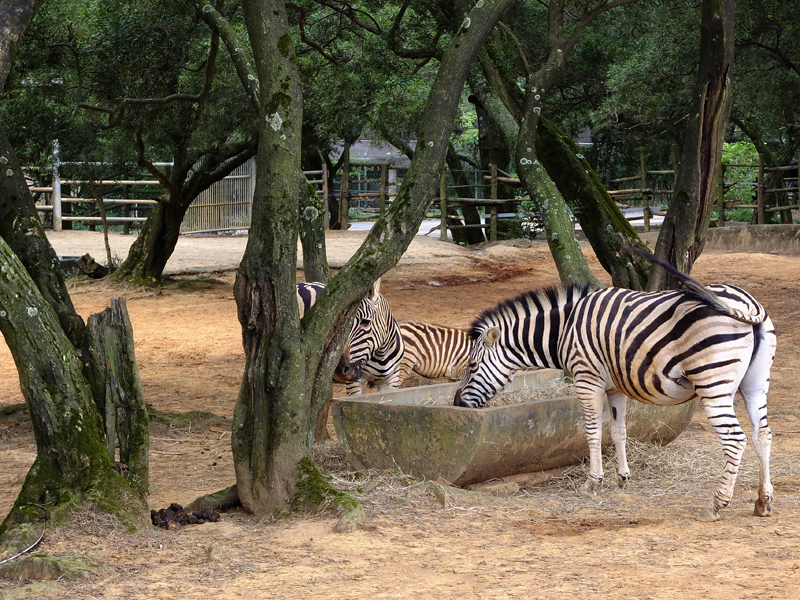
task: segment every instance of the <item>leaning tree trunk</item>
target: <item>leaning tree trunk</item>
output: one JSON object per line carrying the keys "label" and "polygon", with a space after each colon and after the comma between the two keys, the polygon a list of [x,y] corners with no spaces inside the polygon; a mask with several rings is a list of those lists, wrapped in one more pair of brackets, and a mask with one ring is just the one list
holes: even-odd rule
{"label": "leaning tree trunk", "polygon": [[5,242],[0,239],[0,328],[18,367],[21,387],[32,419],[38,453],[13,508],[0,528],[0,535],[14,524],[36,520],[38,516],[37,504],[52,507],[64,501],[72,505],[89,502],[101,509],[120,516],[130,526],[140,526],[145,522],[146,505],[143,498],[134,493],[112,463],[101,429],[101,423],[94,406],[90,389],[83,377],[81,360],[64,334],[55,313],[44,300],[23,266]]}
{"label": "leaning tree trunk", "polygon": [[80,316],[76,313],[66,288],[62,270],[59,267],[58,258],[47,238],[23,176],[15,153],[0,127],[0,235],[23,263],[47,302],[53,307],[64,330],[74,347],[79,348],[83,342],[84,324]]}
{"label": "leaning tree trunk", "polygon": [[[705,243],[711,211],[714,201],[725,130],[728,124],[731,102],[730,80],[733,63],[734,37],[733,33],[734,13],[734,0],[703,0],[700,46],[700,60],[688,132],[682,149],[673,197],[661,228],[655,251],[656,255],[669,262],[685,273],[689,273]],[[662,267],[654,264],[647,287],[652,290],[672,287],[671,279]]]}
{"label": "leaning tree trunk", "polygon": [[644,250],[648,249],[608,193],[582,154],[576,143],[547,119],[540,118],[536,143],[537,154],[577,219],[603,268],[611,275],[614,286],[637,290],[643,289],[646,284],[651,263],[639,255],[626,252],[623,248],[632,247]]}

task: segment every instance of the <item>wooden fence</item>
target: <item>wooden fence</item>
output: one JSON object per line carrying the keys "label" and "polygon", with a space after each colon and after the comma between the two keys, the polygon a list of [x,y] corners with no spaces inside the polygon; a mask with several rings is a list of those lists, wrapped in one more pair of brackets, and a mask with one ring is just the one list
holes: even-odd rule
{"label": "wooden fence", "polygon": [[[725,226],[727,210],[744,209],[754,211],[754,222],[761,224],[767,223],[770,215],[777,212],[789,213],[783,217],[791,223],[791,211],[800,209],[798,205],[798,186],[797,165],[774,167],[766,167],[764,154],[760,154],[758,164],[721,164],[721,183],[717,187],[717,197],[715,204],[718,216],[712,219],[712,223],[720,227]],[[642,151],[640,174],[614,179],[607,178],[606,187],[610,196],[622,207],[641,206],[643,214],[642,218],[645,231],[650,231],[650,221],[653,215],[664,215],[674,190],[667,187],[659,187],[655,182],[669,176],[674,179],[675,169],[667,170],[648,170],[644,153]],[[726,176],[736,169],[758,170],[755,179],[747,181],[733,180]],[[769,174],[789,172],[794,176],[784,177],[784,187],[766,187]],[[743,188],[750,191],[751,202],[744,202],[740,199],[732,197],[736,188]],[[625,184],[624,189],[612,189]],[[639,187],[630,187],[637,182]]]}
{"label": "wooden fence", "polygon": [[[65,222],[81,222],[93,228],[102,222],[103,218],[99,210],[97,196],[101,197],[106,214],[106,222],[115,225],[122,225],[126,234],[131,226],[141,225],[147,218],[150,209],[157,204],[163,191],[157,180],[141,179],[112,179],[104,180],[62,179],[59,174],[59,167],[67,163],[62,163],[55,168],[49,185],[41,185],[29,177],[29,189],[35,195],[37,208],[44,218],[43,222],[49,224],[56,232],[62,230]],[[253,158],[197,196],[187,210],[181,226],[181,233],[201,233],[244,230],[250,228],[252,201],[255,184],[255,163]],[[324,166],[322,171],[305,171],[309,180],[323,196],[327,196],[327,173]],[[92,194],[90,198],[82,193],[87,190]],[[163,162],[156,166],[170,166]]]}

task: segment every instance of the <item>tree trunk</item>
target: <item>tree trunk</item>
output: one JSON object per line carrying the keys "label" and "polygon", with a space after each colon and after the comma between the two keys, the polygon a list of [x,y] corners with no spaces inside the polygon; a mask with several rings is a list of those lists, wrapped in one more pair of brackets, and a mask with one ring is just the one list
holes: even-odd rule
{"label": "tree trunk", "polygon": [[[487,113],[480,102],[475,103],[478,125],[478,143],[481,167],[485,171],[489,171],[492,164],[504,171],[508,171],[511,162],[513,145],[509,146],[506,142],[505,137],[495,122]],[[497,183],[497,199],[505,199],[514,198],[517,186],[501,183]],[[498,219],[497,228],[498,239],[509,239],[513,235],[508,219]],[[497,205],[497,213],[517,213],[517,204],[512,202]]]}
{"label": "tree trunk", "polygon": [[0,127],[0,235],[24,264],[29,274],[46,300],[57,314],[62,327],[75,348],[80,348],[83,342],[84,322],[76,312],[67,291],[62,271],[56,254],[48,241],[19,165],[17,158],[4,133]]}
{"label": "tree trunk", "polygon": [[55,313],[44,300],[23,266],[4,241],[0,239],[0,327],[19,371],[21,388],[32,419],[37,449],[37,457],[27,476],[13,508],[0,528],[0,535],[15,524],[38,519],[35,505],[58,506],[62,501],[74,506],[83,502],[93,502],[98,508],[120,516],[130,527],[142,526],[146,518],[146,503],[135,494],[112,464],[89,389],[82,375],[83,365],[62,330]]}
{"label": "tree trunk", "polygon": [[327,261],[325,241],[324,216],[325,208],[313,185],[303,176],[300,183],[300,205],[299,230],[303,256],[303,268],[306,281],[311,282],[327,282],[330,276],[330,269]]}
{"label": "tree trunk", "polygon": [[[116,515],[131,527],[142,525],[146,519],[146,508],[141,489],[134,493],[113,465],[102,432],[90,389],[85,379],[83,360],[90,361],[83,321],[75,311],[67,292],[59,262],[46,237],[14,151],[0,129],[0,328],[17,366],[22,390],[32,419],[37,448],[37,456],[13,508],[0,527],[0,537],[4,537],[14,525],[37,520],[40,515],[36,506],[76,506],[84,502]],[[39,2],[0,0],[0,81],[2,89],[20,35]]]}
{"label": "tree trunk", "polygon": [[637,290],[643,289],[646,284],[650,266],[649,261],[639,255],[624,252],[622,248],[631,247],[647,250],[647,246],[641,240],[582,155],[577,144],[547,119],[540,118],[536,143],[537,154],[577,219],[603,268],[611,275],[614,286]]}
{"label": "tree trunk", "polygon": [[[658,238],[655,254],[688,274],[704,246],[712,207],[714,202],[724,135],[730,113],[731,99],[730,80],[733,63],[734,37],[733,33],[734,11],[734,0],[703,0],[700,46],[700,60],[688,132],[682,149],[673,197]],[[674,286],[663,267],[654,264],[648,284],[650,290],[665,289]]]}
{"label": "tree trunk", "polygon": [[283,2],[242,1],[258,72],[261,100],[261,126],[253,225],[234,288],[246,359],[243,381],[234,415],[232,443],[239,496],[245,508],[261,516],[288,505],[296,492],[300,460],[310,457],[314,425],[330,389],[330,381],[344,341],[346,327],[354,309],[374,280],[395,265],[414,237],[437,185],[463,83],[473,55],[512,0],[478,4],[470,13],[469,26],[457,32],[446,51],[432,91],[412,165],[391,208],[379,219],[354,258],[332,280],[299,325],[295,290],[298,225],[298,184],[300,165],[301,90]]}
{"label": "tree trunk", "polygon": [[[451,143],[448,147],[446,161],[458,193],[458,197],[471,197],[470,192],[472,188],[464,173],[462,163]],[[458,244],[470,245],[479,244],[485,241],[483,231],[479,228],[470,228],[466,229],[452,229],[453,241]],[[476,206],[469,204],[462,205],[463,224],[471,225],[482,225],[482,219]],[[448,228],[452,215],[453,225],[461,225],[462,223],[455,208],[448,205]]]}
{"label": "tree trunk", "polygon": [[0,93],[4,89],[5,82],[13,64],[20,38],[25,28],[36,12],[43,0],[0,0]]}

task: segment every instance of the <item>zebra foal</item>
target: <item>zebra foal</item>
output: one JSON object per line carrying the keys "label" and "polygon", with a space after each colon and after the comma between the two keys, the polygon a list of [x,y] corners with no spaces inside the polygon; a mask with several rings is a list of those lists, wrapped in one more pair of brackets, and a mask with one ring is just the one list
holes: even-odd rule
{"label": "zebra foal", "polygon": [[474,344],[466,373],[455,396],[455,405],[480,408],[512,378],[515,370],[531,367],[562,368],[573,377],[583,410],[590,455],[590,473],[581,493],[595,494],[603,479],[601,447],[603,405],[607,397],[612,417],[611,433],[618,459],[618,484],[623,488],[630,476],[626,455],[626,419],[627,397],[651,404],[669,406],[700,398],[710,423],[722,442],[725,463],[722,476],[711,503],[699,512],[699,520],[717,521],[721,509],[729,505],[747,439],[733,410],[734,394],[741,391],[753,429],[753,445],[760,461],[760,484],[754,514],[769,517],[773,495],[769,466],[772,435],[767,420],[767,395],[776,344],[775,330],[763,307],[745,291],[729,285],[702,286],[682,275],[690,290],[646,293],[617,288],[595,289],[579,285],[562,285],[522,294],[480,314],[471,328]]}
{"label": "zebra foal", "polygon": [[[368,384],[375,384],[380,390],[399,387],[400,381],[398,369],[404,353],[404,343],[396,321],[384,296],[380,292],[380,278],[372,286],[369,293],[361,302],[354,318],[343,353],[334,376],[335,381],[346,383],[347,395],[360,395]],[[297,283],[297,300],[301,318],[314,303],[325,287],[324,282]]]}
{"label": "zebra foal", "polygon": [[423,377],[431,379],[446,378],[456,381],[463,377],[472,345],[472,341],[467,330],[451,328],[420,322],[400,322],[399,327],[405,346],[403,358],[399,366],[399,378],[401,383],[411,375],[412,371]]}

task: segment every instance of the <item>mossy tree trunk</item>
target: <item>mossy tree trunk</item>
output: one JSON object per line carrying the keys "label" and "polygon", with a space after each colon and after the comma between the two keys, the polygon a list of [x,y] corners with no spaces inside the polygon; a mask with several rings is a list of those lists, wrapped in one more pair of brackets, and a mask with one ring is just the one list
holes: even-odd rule
{"label": "mossy tree trunk", "polygon": [[119,516],[130,526],[139,527],[145,522],[146,506],[143,497],[134,492],[112,463],[102,432],[102,424],[94,405],[90,389],[83,376],[83,364],[63,331],[54,311],[44,300],[22,264],[4,241],[0,239],[0,328],[18,367],[20,383],[32,421],[38,452],[13,508],[0,528],[0,535],[15,524],[36,520],[39,515],[37,505],[53,507],[63,504],[76,506],[86,502]]}
{"label": "mossy tree trunk", "polygon": [[[146,520],[146,505],[143,499],[144,488],[132,489],[114,466],[103,436],[101,422],[84,369],[91,355],[83,321],[75,311],[67,291],[58,259],[46,237],[14,151],[0,127],[0,328],[17,366],[21,386],[32,420],[37,446],[37,456],[13,508],[0,527],[0,539],[17,524],[39,519],[38,505],[51,509],[60,505],[70,508],[85,502],[117,515],[130,526],[138,526]],[[16,0],[0,0],[0,90],[4,83],[20,36],[39,3]],[[146,463],[146,457],[139,455],[139,468]]]}
{"label": "mossy tree trunk", "polygon": [[253,225],[234,288],[246,360],[242,385],[235,409],[232,442],[239,497],[246,509],[260,515],[288,506],[297,488],[301,460],[310,458],[314,427],[319,412],[329,394],[333,370],[340,354],[350,316],[375,279],[395,265],[416,234],[431,198],[435,196],[462,87],[473,55],[512,0],[479,3],[470,13],[469,26],[457,32],[445,53],[431,93],[413,162],[390,209],[376,223],[361,248],[330,283],[301,323],[298,316],[295,290],[300,159],[301,90],[283,2],[275,1],[244,0],[243,6],[258,73],[261,125]]}
{"label": "mossy tree trunk", "polygon": [[647,251],[646,247],[582,155],[576,143],[547,119],[540,118],[536,143],[537,154],[580,224],[603,268],[611,275],[614,286],[640,290],[646,286],[650,264],[644,257],[623,251],[624,247],[634,247]]}
{"label": "mossy tree trunk", "polygon": [[35,206],[19,167],[15,153],[4,133],[0,127],[0,235],[26,267],[27,271],[46,300],[57,314],[62,327],[74,347],[81,348],[85,328],[83,320],[77,314],[67,291],[62,271],[59,267],[58,257],[47,239]]}
{"label": "mossy tree trunk", "polygon": [[306,281],[311,282],[327,282],[330,276],[330,269],[327,261],[325,239],[324,216],[326,208],[317,193],[313,185],[303,176],[300,181],[299,230],[303,259],[303,268]]}
{"label": "mossy tree trunk", "polygon": [[547,23],[548,41],[548,52],[537,70],[528,74],[524,95],[516,85],[516,74],[502,68],[504,61],[498,50],[503,44],[492,44],[481,55],[482,71],[487,82],[519,125],[514,153],[517,172],[523,185],[541,214],[551,251],[562,279],[596,284],[597,280],[583,257],[565,203],[545,170],[537,153],[538,123],[546,104],[547,95],[558,80],[572,52],[588,27],[603,13],[614,8],[634,4],[639,0],[622,0],[611,3],[602,2],[586,5],[571,27],[565,22],[568,11],[564,0],[554,0],[548,3]]}
{"label": "mossy tree trunk", "polygon": [[[699,67],[688,131],[681,152],[673,196],[659,235],[655,250],[656,255],[677,267],[681,271],[688,274],[704,246],[712,207],[714,202],[725,131],[728,125],[731,103],[731,73],[733,65],[734,39],[733,29],[734,17],[734,0],[704,0],[702,6]],[[667,289],[673,286],[671,279],[662,267],[654,264],[648,284],[648,290]]]}

